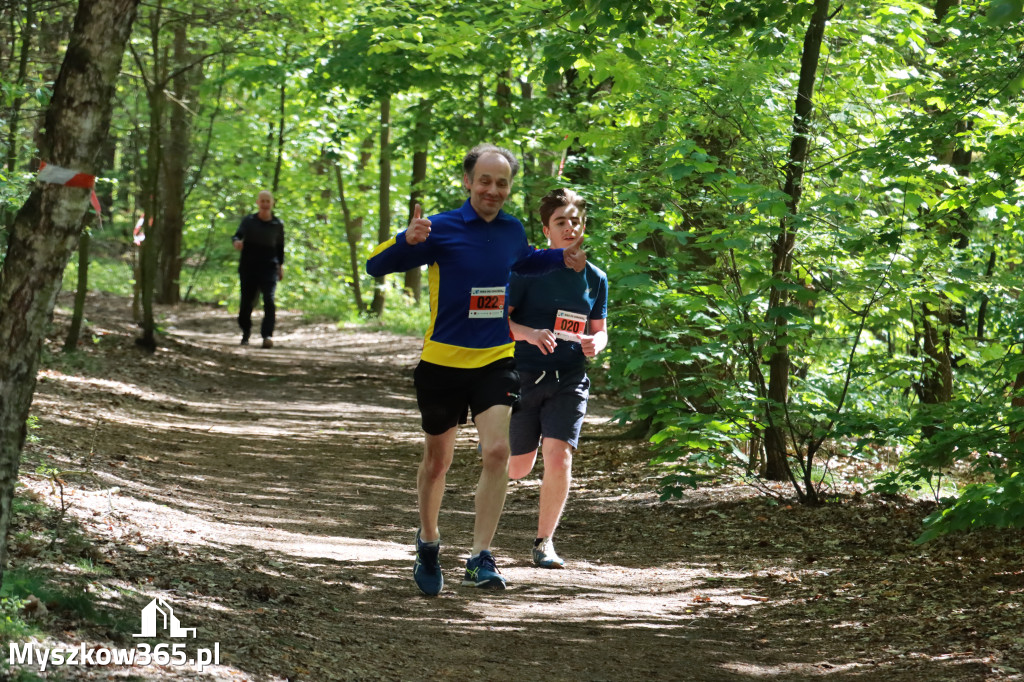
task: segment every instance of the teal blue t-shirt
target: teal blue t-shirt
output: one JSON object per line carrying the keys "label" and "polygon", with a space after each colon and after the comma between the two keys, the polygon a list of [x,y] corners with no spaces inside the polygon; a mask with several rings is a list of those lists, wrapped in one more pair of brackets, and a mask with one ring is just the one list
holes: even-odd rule
{"label": "teal blue t-shirt", "polygon": [[588,262],[584,271],[578,273],[569,269],[559,269],[540,276],[525,276],[513,273],[510,279],[508,304],[513,310],[509,318],[525,326],[536,329],[548,329],[562,334],[553,353],[545,355],[536,346],[525,341],[517,341],[515,345],[516,368],[522,371],[568,371],[585,368],[586,360],[580,343],[569,339],[576,333],[587,333],[588,320],[605,319],[607,315],[607,276],[601,269]]}

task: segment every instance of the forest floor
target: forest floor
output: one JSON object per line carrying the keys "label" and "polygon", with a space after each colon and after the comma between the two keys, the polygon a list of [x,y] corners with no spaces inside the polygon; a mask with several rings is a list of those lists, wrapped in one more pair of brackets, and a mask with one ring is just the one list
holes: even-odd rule
{"label": "forest floor", "polygon": [[[29,607],[35,646],[92,650],[95,666],[15,665],[10,678],[68,680],[260,680],[274,681],[498,679],[591,680],[1020,680],[1024,669],[1024,534],[980,533],[914,545],[929,504],[844,492],[831,504],[813,509],[777,501],[735,481],[724,480],[663,504],[645,445],[611,438],[623,428],[611,422],[612,398],[597,391],[574,469],[574,487],[556,539],[566,570],[538,570],[529,562],[540,486],[537,475],[511,485],[493,551],[510,586],[501,593],[459,586],[472,531],[472,495],[479,468],[473,427],[461,430],[442,513],[444,591],[436,598],[423,597],[412,580],[416,469],[422,444],[411,379],[420,339],[307,321],[297,314],[281,314],[273,350],[239,346],[234,320],[224,309],[192,305],[160,309],[160,347],[152,356],[136,350],[128,301],[95,293],[88,299],[82,350],[68,357],[57,353],[67,325],[67,299],[59,303],[50,352],[38,385],[11,543],[10,579],[47,581]],[[105,665],[101,650],[140,649],[143,643],[194,658],[205,648],[220,653],[217,666]],[[143,607],[159,597],[196,637],[172,638],[165,632],[140,640]],[[67,595],[87,591],[96,613]]]}

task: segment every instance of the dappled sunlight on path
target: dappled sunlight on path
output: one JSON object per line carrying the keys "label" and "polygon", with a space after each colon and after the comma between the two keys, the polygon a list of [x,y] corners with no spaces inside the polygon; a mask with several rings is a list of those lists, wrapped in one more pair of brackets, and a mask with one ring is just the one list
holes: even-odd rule
{"label": "dappled sunlight on path", "polygon": [[[441,518],[446,589],[436,598],[423,597],[412,582],[412,540],[417,522],[415,479],[422,443],[411,378],[420,339],[364,330],[341,330],[282,312],[273,350],[239,346],[233,320],[222,310],[184,306],[166,312],[161,347],[154,356],[142,356],[131,346],[129,325],[106,365],[96,369],[46,369],[35,402],[43,423],[39,457],[90,472],[65,489],[70,512],[97,542],[109,607],[131,616],[153,596],[163,596],[227,654],[226,664],[197,679],[305,680],[396,679],[695,680],[808,679],[968,679],[972,659],[832,659],[848,629],[805,622],[800,615],[801,594],[765,596],[767,586],[813,580],[842,566],[804,566],[787,557],[761,555],[721,543],[692,544],[712,534],[693,525],[708,502],[698,498],[661,506],[650,474],[643,470],[644,451],[615,443],[585,443],[579,455],[577,480],[557,539],[568,569],[548,572],[531,566],[529,550],[536,526],[537,473],[513,485],[493,549],[510,589],[493,594],[459,586],[472,534],[474,488],[479,469],[475,429],[465,427],[459,436]],[[599,395],[586,430],[597,433],[612,410]],[[38,495],[53,499],[52,486],[38,477],[28,482]],[[137,668],[138,679],[194,679],[183,672],[155,676]],[[117,335],[117,324],[108,321],[107,347]]]}

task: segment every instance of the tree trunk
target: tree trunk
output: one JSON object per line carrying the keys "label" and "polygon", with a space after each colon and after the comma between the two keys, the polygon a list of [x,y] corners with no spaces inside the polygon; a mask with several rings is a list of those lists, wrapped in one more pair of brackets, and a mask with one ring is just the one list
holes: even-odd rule
{"label": "tree trunk", "polygon": [[[420,110],[417,111],[413,134],[414,153],[409,204],[409,218],[410,222],[416,204],[420,202],[423,193],[421,186],[426,179],[430,130],[430,124],[429,120],[431,104],[425,97],[421,102]],[[418,304],[421,300],[422,276],[422,268],[415,268],[405,273],[404,284],[405,291],[410,293]]]}
{"label": "tree trunk", "polygon": [[[813,94],[819,58],[830,4],[830,0],[815,0],[814,9],[804,41],[793,125],[793,133],[786,170],[785,192],[787,196],[787,215],[780,220],[780,231],[773,245],[772,279],[789,281],[792,270],[792,253],[795,246],[795,226],[792,220],[798,211],[807,154],[810,119],[813,107]],[[790,472],[787,455],[785,406],[788,402],[788,391],[791,367],[788,333],[788,319],[778,311],[789,304],[789,295],[782,288],[771,286],[767,322],[772,328],[774,352],[769,360],[769,378],[764,439],[766,461],[765,476],[770,480],[789,480]]]}
{"label": "tree trunk", "polygon": [[335,172],[341,206],[342,208],[346,233],[346,239],[349,249],[351,276],[351,283],[353,291],[354,302],[359,313],[363,314],[365,310],[365,304],[363,300],[360,281],[359,252],[359,245],[362,234],[363,219],[353,220],[346,198],[342,170],[339,162],[335,167]]}
{"label": "tree trunk", "polygon": [[91,231],[87,228],[81,232],[78,247],[78,271],[76,292],[72,317],[67,336],[63,348],[64,353],[73,352],[77,347],[80,334],[81,325],[84,315],[84,306],[88,284],[88,271],[90,255]]}
{"label": "tree trunk", "polygon": [[145,237],[140,250],[141,296],[142,309],[141,336],[135,342],[141,347],[152,352],[156,350],[155,323],[153,307],[157,273],[157,261],[163,230],[163,217],[160,210],[160,201],[162,194],[160,187],[162,159],[162,131],[165,96],[163,90],[165,79],[165,65],[161,62],[160,47],[160,32],[162,17],[162,1],[158,0],[153,7],[150,25],[150,35],[154,58],[152,77],[146,85],[149,105],[149,127],[143,189],[143,213],[145,217]]}
{"label": "tree trunk", "polygon": [[[1019,410],[1024,407],[1024,370],[1016,375],[1012,392],[1011,405]],[[1010,425],[1009,434],[1010,443],[1019,441],[1024,430],[1021,426],[1019,422],[1015,422]]]}
{"label": "tree trunk", "polygon": [[[409,207],[409,220],[411,221],[415,206],[420,200],[422,192],[418,185],[426,178],[427,158],[426,150],[421,149],[414,152],[413,162],[412,185],[413,189],[410,194]],[[422,268],[413,268],[404,274],[404,290],[412,295],[417,304],[421,301],[422,293]]]}
{"label": "tree trunk", "polygon": [[[922,405],[931,406],[946,404],[952,400],[953,394],[954,374],[951,341],[953,327],[966,327],[966,313],[962,306],[957,306],[940,292],[941,303],[937,308],[926,303],[921,304],[921,319],[922,329],[920,333],[924,358],[919,394]],[[970,122],[958,121],[955,133],[949,139],[940,141],[945,148],[937,153],[940,162],[952,165],[961,177],[969,176],[973,153],[960,142],[962,134],[969,132],[972,126]],[[967,211],[961,208],[951,214],[957,218],[956,226],[944,227],[933,223],[932,228],[937,232],[948,231],[939,238],[944,241],[947,236],[959,250],[969,247],[970,217]],[[937,0],[935,7],[936,23],[941,23],[951,8],[959,4],[957,0]],[[922,436],[928,441],[941,430],[942,418],[937,415],[922,427]]]}
{"label": "tree trunk", "polygon": [[[36,51],[36,55],[59,55],[69,41],[72,30],[70,12],[43,12],[36,15],[38,28],[38,47]],[[56,80],[60,66],[57,59],[44,59],[40,69],[35,72],[34,77],[41,82],[52,82]],[[36,149],[43,150],[46,143],[43,116],[31,116],[33,130],[32,135]],[[34,160],[29,163],[31,171],[38,171],[38,162]]]}
{"label": "tree trunk", "polygon": [[279,117],[277,135],[277,150],[274,174],[272,184],[272,192],[276,198],[278,191],[283,159],[284,133],[286,114],[286,82],[287,74],[283,73],[281,82],[279,88]]}
{"label": "tree trunk", "polygon": [[[390,238],[390,191],[391,169],[390,134],[391,100],[390,94],[386,94],[381,97],[380,110],[380,170],[378,242],[384,242]],[[370,311],[377,316],[382,315],[385,307],[385,277],[377,277],[375,281],[374,295]]]}
{"label": "tree trunk", "polygon": [[[24,28],[21,34],[21,42],[17,78],[14,87],[19,88],[23,86],[27,79],[29,56],[33,35],[36,28],[35,8],[33,0],[25,0],[25,21]],[[18,158],[18,146],[21,111],[24,98],[20,93],[13,101],[7,114],[8,124],[6,169],[8,174],[13,174],[16,170]],[[5,201],[0,206],[0,227],[4,228],[4,235],[13,223],[14,215],[7,210]],[[15,19],[12,11],[12,41],[15,33]],[[5,249],[0,243],[0,263]]]}
{"label": "tree trunk", "polygon": [[169,136],[166,140],[163,169],[164,173],[160,188],[163,195],[161,203],[163,211],[162,221],[163,233],[160,241],[157,268],[156,300],[160,303],[174,305],[180,301],[180,281],[182,265],[181,251],[184,222],[185,185],[190,153],[191,115],[190,110],[192,70],[186,68],[189,55],[185,22],[176,22],[174,32],[174,61],[176,70],[173,79],[174,100],[171,107],[169,125]]}
{"label": "tree trunk", "polygon": [[[18,72],[14,87],[19,88],[23,87],[27,79],[29,57],[32,41],[36,27],[35,4],[33,0],[25,0],[24,4],[25,16],[24,28],[21,34],[20,54],[18,60]],[[24,98],[20,93],[14,99],[10,106],[8,125],[6,166],[8,173],[14,173],[17,167],[20,117]]]}
{"label": "tree trunk", "polygon": [[[39,361],[39,354],[67,262],[78,241],[88,203],[88,190],[38,182],[15,218],[8,253],[0,278],[0,585],[7,557],[7,534],[10,526],[12,501]],[[40,148],[42,157],[53,165],[94,175],[100,172],[95,163],[109,128],[115,84],[139,0],[80,0],[72,34],[46,115],[44,144]]]}

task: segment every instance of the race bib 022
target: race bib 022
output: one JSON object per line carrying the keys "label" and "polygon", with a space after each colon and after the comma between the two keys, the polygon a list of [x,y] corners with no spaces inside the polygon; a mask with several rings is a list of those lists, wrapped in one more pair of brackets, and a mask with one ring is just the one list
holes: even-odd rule
{"label": "race bib 022", "polygon": [[471,289],[469,308],[469,318],[500,318],[504,316],[505,296],[505,287],[476,287]]}

